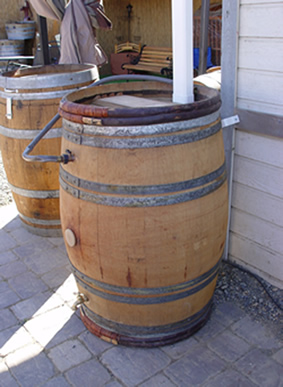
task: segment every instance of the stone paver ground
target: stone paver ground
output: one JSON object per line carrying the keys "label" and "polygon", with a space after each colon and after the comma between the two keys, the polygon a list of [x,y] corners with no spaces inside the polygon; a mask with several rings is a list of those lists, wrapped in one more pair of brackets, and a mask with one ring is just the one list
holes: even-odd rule
{"label": "stone paver ground", "polygon": [[79,313],[73,311],[71,307],[75,299],[76,286],[70,267],[62,238],[44,238],[30,234],[23,228],[14,205],[0,207],[0,387],[22,386],[27,387],[40,386],[51,387],[80,386],[89,387],[132,387],[136,386],[149,387],[187,387],[191,386],[228,387],[247,386],[276,387],[283,386],[283,343],[268,328],[253,320],[233,303],[224,303],[217,306],[206,325],[192,337],[175,344],[153,349],[139,349],[116,346],[103,341],[89,333],[79,318]]}

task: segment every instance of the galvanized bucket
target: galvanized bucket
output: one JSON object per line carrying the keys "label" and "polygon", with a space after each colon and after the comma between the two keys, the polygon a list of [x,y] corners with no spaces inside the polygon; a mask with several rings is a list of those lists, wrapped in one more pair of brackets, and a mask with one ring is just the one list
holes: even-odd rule
{"label": "galvanized bucket", "polygon": [[24,50],[24,42],[21,40],[13,40],[3,39],[5,40],[0,40],[0,56],[3,57],[21,56],[23,54]]}
{"label": "galvanized bucket", "polygon": [[23,22],[7,23],[5,26],[6,32],[9,40],[11,39],[22,40],[31,39],[34,37],[35,31],[35,22],[33,21],[27,21]]}

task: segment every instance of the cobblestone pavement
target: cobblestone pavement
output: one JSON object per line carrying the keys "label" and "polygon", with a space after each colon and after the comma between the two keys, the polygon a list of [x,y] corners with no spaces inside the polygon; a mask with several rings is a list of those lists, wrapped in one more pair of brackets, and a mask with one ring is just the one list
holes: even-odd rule
{"label": "cobblestone pavement", "polygon": [[16,207],[12,204],[0,207],[0,358],[0,386],[6,387],[23,386],[29,387],[36,386],[56,387],[73,386],[116,387],[123,386],[162,387],[185,386],[207,386],[211,387],[244,386],[278,387],[283,385],[283,346],[277,331],[254,319],[234,302],[221,300],[215,303],[210,319],[204,327],[193,336],[176,344],[152,349],[135,349],[107,343],[89,333],[79,318],[79,314],[71,309],[77,289],[69,264],[62,238],[44,238],[31,234],[24,229],[18,216]]}

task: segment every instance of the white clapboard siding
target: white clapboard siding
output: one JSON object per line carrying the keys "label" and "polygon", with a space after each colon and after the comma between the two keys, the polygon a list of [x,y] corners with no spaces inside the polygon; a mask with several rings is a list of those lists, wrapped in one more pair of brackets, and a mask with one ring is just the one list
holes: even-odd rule
{"label": "white clapboard siding", "polygon": [[283,169],[246,158],[241,156],[235,155],[234,168],[234,180],[249,187],[254,188],[260,191],[268,193],[279,198],[283,198]]}
{"label": "white clapboard siding", "polygon": [[240,10],[240,17],[239,22],[240,36],[261,38],[259,37],[268,38],[274,38],[283,37],[282,25],[283,15],[283,11],[282,2],[273,2],[272,0],[263,2],[256,1],[252,2],[246,2],[242,0]]}
{"label": "white clapboard siding", "polygon": [[229,246],[229,259],[238,262],[276,286],[283,288],[283,140],[258,134],[236,130],[235,137],[235,154],[233,176],[230,231]]}
{"label": "white clapboard siding", "polygon": [[237,130],[235,140],[235,148],[237,156],[242,156],[253,160],[262,162],[277,167],[283,168],[283,138],[278,138],[252,133],[244,132],[246,131]]}
{"label": "white clapboard siding", "polygon": [[[260,218],[263,220],[283,228],[283,200],[279,198],[266,193],[247,186],[234,181],[233,185],[232,200],[232,207],[240,210],[249,214]],[[282,245],[283,243],[283,234],[282,236]]]}
{"label": "white clapboard siding", "polygon": [[239,39],[238,56],[238,64],[239,68],[243,68],[249,70],[267,71],[278,72],[283,72],[283,39],[277,39],[273,38],[271,43],[270,38],[252,38],[242,37]]}
{"label": "white clapboard siding", "polygon": [[274,254],[274,252],[270,251],[263,246],[256,243],[231,232],[230,235],[230,254],[229,259],[237,263],[263,278],[272,284],[282,289],[283,267],[283,256],[279,254]]}
{"label": "white clapboard siding", "polygon": [[282,0],[241,0],[241,4],[243,5],[244,4],[257,4],[255,5],[262,4],[268,4],[272,3],[274,4],[278,3],[282,3]]}
{"label": "white clapboard siding", "polygon": [[242,98],[249,99],[261,102],[266,102],[270,104],[282,105],[283,101],[282,87],[283,85],[283,71],[282,73],[270,71],[263,71],[255,69],[244,69],[240,69],[238,76],[238,98]]}
{"label": "white clapboard siding", "polygon": [[252,215],[246,213],[234,208],[231,215],[231,221],[230,230],[236,234],[239,235],[264,247],[275,254],[278,253],[283,256],[283,245],[282,240],[283,232],[283,228],[278,226]]}
{"label": "white clapboard siding", "polygon": [[267,5],[271,3],[273,4],[282,3],[282,0],[241,0],[241,5],[249,4],[248,5],[254,4],[256,5],[263,4]]}
{"label": "white clapboard siding", "polygon": [[238,59],[236,106],[240,109],[275,115],[282,115],[283,107],[283,30],[283,1],[244,0],[240,0],[239,18]]}
{"label": "white clapboard siding", "polygon": [[283,73],[267,72],[255,70],[239,69],[238,74],[238,82],[237,105],[238,108],[246,110],[250,110],[268,114],[282,115],[283,107]]}
{"label": "white clapboard siding", "polygon": [[[235,133],[235,151],[232,190],[229,247],[229,259],[235,261],[279,287],[283,289],[283,139],[253,133],[257,128],[250,132],[246,122],[245,131],[241,130],[241,121]],[[239,28],[237,58],[236,95],[236,108],[257,112],[262,114],[283,116],[283,0],[240,0],[239,15]],[[258,131],[268,133],[270,128],[261,126]]]}
{"label": "white clapboard siding", "polygon": [[257,112],[261,111],[262,113],[269,114],[279,115],[283,108],[281,105],[275,105],[271,103],[270,103],[255,101],[248,99],[247,99],[242,98],[237,100],[237,108],[239,109],[248,110],[252,111]]}

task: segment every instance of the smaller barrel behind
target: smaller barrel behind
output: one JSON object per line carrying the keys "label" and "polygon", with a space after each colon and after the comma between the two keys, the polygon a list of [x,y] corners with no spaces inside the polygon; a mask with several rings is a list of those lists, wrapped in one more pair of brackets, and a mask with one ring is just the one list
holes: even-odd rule
{"label": "smaller barrel behind", "polygon": [[[50,163],[25,162],[22,158],[22,154],[26,147],[54,116],[58,111],[60,100],[65,94],[83,86],[87,86],[98,77],[96,65],[55,65],[53,66],[38,66],[4,73],[0,78],[0,143],[4,167],[20,217],[24,225],[30,232],[43,236],[56,236],[61,235],[61,226],[59,208],[59,165]],[[38,145],[34,153],[38,154],[53,155],[60,155],[61,141],[61,119],[57,124]]]}

